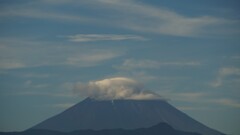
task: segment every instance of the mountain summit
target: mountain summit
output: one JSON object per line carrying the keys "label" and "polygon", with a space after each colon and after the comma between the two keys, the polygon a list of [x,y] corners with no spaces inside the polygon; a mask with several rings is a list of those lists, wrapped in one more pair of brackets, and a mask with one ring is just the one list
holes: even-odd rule
{"label": "mountain summit", "polygon": [[222,135],[221,133],[206,126],[202,124],[191,118],[182,112],[178,110],[165,101],[163,100],[120,100],[122,99],[114,100],[98,100],[90,98],[86,98],[86,99],[70,108],[59,114],[50,118],[31,128],[32,129],[37,129],[52,130],[66,132],[88,129],[98,130],[105,129],[120,129],[118,128],[127,129],[134,129],[141,128],[150,127],[159,123],[167,123],[175,129],[183,131],[191,132],[195,132],[199,133],[203,135]]}

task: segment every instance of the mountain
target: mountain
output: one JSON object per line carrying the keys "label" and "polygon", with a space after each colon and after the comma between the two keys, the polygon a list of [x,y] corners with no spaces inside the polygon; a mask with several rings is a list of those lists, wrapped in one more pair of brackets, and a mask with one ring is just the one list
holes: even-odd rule
{"label": "mountain", "polygon": [[157,124],[162,122],[168,124],[175,129],[178,130],[190,132],[195,132],[199,133],[203,135],[221,135],[223,134],[206,126],[193,119],[182,112],[178,110],[172,106],[167,102],[163,100],[97,100],[90,98],[88,98],[77,104],[63,112],[44,121],[31,128],[32,129],[37,129],[52,130],[64,132],[69,132],[78,130],[91,129],[95,130],[110,129],[120,129],[118,128],[127,129],[133,129],[150,127]]}
{"label": "mountain", "polygon": [[35,129],[29,130],[22,132],[2,133],[0,133],[0,135],[201,135],[197,133],[195,133],[180,131],[174,129],[169,125],[165,123],[160,123],[156,125],[148,128],[142,128],[129,130],[123,129],[114,129],[96,130],[82,130],[64,133],[64,132],[55,131],[45,130],[39,130]]}

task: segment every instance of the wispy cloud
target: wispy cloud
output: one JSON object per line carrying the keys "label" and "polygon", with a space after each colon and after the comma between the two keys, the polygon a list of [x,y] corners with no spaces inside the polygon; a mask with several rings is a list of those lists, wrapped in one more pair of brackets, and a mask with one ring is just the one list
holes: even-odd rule
{"label": "wispy cloud", "polygon": [[161,62],[156,60],[144,59],[140,60],[134,59],[127,59],[119,66],[114,66],[118,69],[128,70],[137,69],[151,69],[158,68],[166,66],[185,67],[183,66],[200,66],[201,64],[200,62],[194,61],[179,61]]}
{"label": "wispy cloud", "polygon": [[19,60],[7,59],[9,60],[5,59],[0,59],[0,69],[4,69],[2,70],[6,69],[10,69],[23,68],[27,66],[22,62],[17,61]]}
{"label": "wispy cloud", "polygon": [[[197,36],[227,34],[231,33],[239,34],[239,30],[235,30],[239,24],[239,20],[233,20],[206,15],[197,16],[191,17],[171,10],[164,7],[158,7],[144,3],[134,0],[125,0],[124,2],[120,0],[99,0],[77,1],[70,0],[68,1],[45,0],[40,2],[31,2],[31,4],[27,4],[24,6],[17,6],[13,8],[6,8],[2,13],[1,11],[0,16],[4,17],[24,17],[42,19],[67,21],[75,23],[90,23],[110,27],[124,28],[130,30],[147,33],[163,34],[167,35],[192,37]],[[49,7],[54,6],[61,6],[65,5],[74,8],[81,8],[81,6],[88,7],[87,11],[97,10],[97,12],[101,11],[103,13],[107,12],[109,16],[95,16],[86,12],[81,14],[76,14],[76,12],[64,12],[60,10],[55,10],[58,8],[48,8],[45,6],[47,3]],[[81,34],[81,38],[73,38],[72,41],[84,42],[91,41],[94,39],[85,36],[85,38]],[[130,37],[136,39],[140,39],[142,38],[136,37]],[[41,10],[43,6],[45,10]],[[71,6],[74,5],[75,7]]]}
{"label": "wispy cloud", "polygon": [[128,34],[124,35],[110,34],[78,34],[76,35],[66,36],[70,41],[77,42],[85,42],[102,41],[114,41],[131,40],[145,40],[147,39],[141,36],[133,35],[126,35]]}
{"label": "wispy cloud", "polygon": [[157,60],[149,59],[125,59],[121,64],[117,65],[117,64],[112,66],[119,71],[113,76],[125,76],[136,79],[137,80],[141,82],[153,82],[158,80],[159,81],[164,81],[162,80],[163,78],[166,83],[169,83],[173,81],[173,79],[181,80],[185,79],[187,79],[183,77],[171,78],[165,78],[167,77],[162,78],[157,75],[153,74],[155,73],[150,72],[150,70],[154,70],[162,68],[171,67],[179,68],[186,67],[198,67],[202,65],[202,63],[195,61],[174,61],[162,62]]}
{"label": "wispy cloud", "polygon": [[14,95],[25,96],[42,96],[51,97],[66,98],[76,98],[76,94],[75,96],[74,93],[66,92],[60,91],[62,92],[56,91],[51,92],[37,91],[24,91],[26,92],[22,92],[14,93]]}
{"label": "wispy cloud", "polygon": [[98,50],[94,50],[87,52],[89,53],[76,54],[71,56],[67,58],[66,64],[70,65],[81,66],[91,66],[91,65],[93,66],[99,64],[101,62],[108,60],[113,59],[117,57],[121,56],[125,53],[119,52],[121,51],[109,50],[102,50],[96,49]]}
{"label": "wispy cloud", "polygon": [[157,76],[144,71],[127,71],[123,70],[125,71],[120,71],[108,77],[113,77],[124,76],[130,78],[132,78],[142,83],[151,82],[158,80],[160,78]]}
{"label": "wispy cloud", "polygon": [[240,68],[234,67],[224,67],[220,69],[219,70],[217,76],[215,80],[216,81],[214,81],[209,84],[214,87],[218,87],[222,86],[226,81],[227,76],[229,81],[230,78],[228,78],[232,76],[236,76],[240,77]]}
{"label": "wispy cloud", "polygon": [[47,83],[41,84],[37,83],[37,84],[32,82],[31,80],[27,80],[24,84],[25,88],[30,88],[39,89],[46,88],[50,86],[50,84],[45,84]]}
{"label": "wispy cloud", "polygon": [[219,75],[225,77],[223,76],[236,75],[240,75],[240,68],[232,67],[224,67],[226,68],[221,68],[219,71]]}
{"label": "wispy cloud", "polygon": [[121,64],[123,65],[117,66],[116,67],[116,68],[121,69],[135,69],[139,68],[142,69],[155,68],[159,68],[160,64],[158,61],[152,60],[146,60],[148,59],[141,60],[131,59],[127,59]]}
{"label": "wispy cloud", "polygon": [[173,98],[170,99],[177,101],[192,102],[199,102],[199,101],[201,102],[208,94],[204,92],[183,92],[179,93],[177,92],[173,93],[171,92],[166,94]]}
{"label": "wispy cloud", "polygon": [[[206,105],[202,108],[200,107],[201,111],[203,109],[210,109],[212,108],[207,107],[213,105],[217,107],[216,105],[221,106],[237,108],[240,108],[240,102],[236,100],[226,97],[216,97],[216,94],[205,92],[184,92],[166,91],[162,91],[162,95],[165,97],[170,98],[170,100],[177,101],[177,102],[194,103],[192,102],[197,103],[202,105]],[[185,110],[197,110],[197,108],[193,106],[180,106],[179,110],[180,109]],[[216,109],[215,107],[214,109]]]}
{"label": "wispy cloud", "polygon": [[88,83],[82,83],[80,82],[75,84],[74,90],[80,94],[84,96],[94,98],[99,100],[114,99],[124,99],[143,100],[150,100],[154,99],[165,100],[157,94],[153,92],[146,90],[142,84],[132,79],[124,77],[116,77],[114,78],[109,78],[97,81],[91,81]]}
{"label": "wispy cloud", "polygon": [[66,22],[74,22],[78,23],[80,22],[85,23],[94,22],[97,20],[95,19],[90,17],[86,17],[82,15],[70,14],[66,14],[62,12],[58,11],[46,11],[39,9],[34,9],[30,7],[17,7],[17,8],[13,10],[14,9],[7,9],[0,13],[0,17],[4,18],[7,17],[23,17],[27,18],[42,19],[46,19],[55,21],[60,20]]}
{"label": "wispy cloud", "polygon": [[236,108],[240,108],[240,102],[237,102],[236,100],[224,98],[222,99],[218,99],[211,101],[221,105],[232,107]]}
{"label": "wispy cloud", "polygon": [[162,7],[156,7],[132,0],[122,2],[121,0],[99,0],[105,7],[115,11],[119,12],[120,19],[119,19],[117,24],[122,27],[138,31],[147,32],[157,33],[162,34],[180,36],[196,36],[207,33],[210,31],[207,27],[215,28],[212,26],[223,26],[229,24],[235,23],[235,21],[205,15],[197,17],[189,17],[170,10]]}
{"label": "wispy cloud", "polygon": [[0,41],[0,57],[1,55],[0,62],[0,69],[3,70],[34,67],[47,66],[52,66],[56,65],[61,66],[69,66],[86,67],[99,65],[103,62],[119,57],[125,54],[123,49],[104,48],[100,49],[92,49],[91,47],[73,46],[66,45],[56,42],[55,43],[49,42],[43,42],[39,40],[33,40],[29,39],[25,41],[21,39],[11,39],[13,40],[4,41],[4,43]]}

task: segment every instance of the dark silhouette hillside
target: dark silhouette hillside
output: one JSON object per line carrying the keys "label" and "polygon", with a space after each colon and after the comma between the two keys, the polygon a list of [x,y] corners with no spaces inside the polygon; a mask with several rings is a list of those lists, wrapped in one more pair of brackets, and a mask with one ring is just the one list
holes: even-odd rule
{"label": "dark silhouette hillside", "polygon": [[66,133],[62,132],[46,130],[41,130],[33,129],[22,132],[3,133],[0,133],[0,135],[201,135],[197,133],[186,132],[177,130],[176,130],[169,125],[165,123],[160,123],[156,125],[148,128],[142,128],[129,130],[125,129],[114,129],[96,130],[84,130],[69,132]]}

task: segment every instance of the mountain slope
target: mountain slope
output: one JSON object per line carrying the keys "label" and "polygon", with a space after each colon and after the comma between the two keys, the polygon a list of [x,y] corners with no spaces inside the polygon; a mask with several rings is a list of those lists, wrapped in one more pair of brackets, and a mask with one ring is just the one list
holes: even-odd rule
{"label": "mountain slope", "polygon": [[25,132],[0,133],[0,135],[201,135],[197,133],[192,133],[188,132],[180,131],[174,129],[169,125],[165,123],[160,123],[156,125],[149,128],[143,128],[130,130],[122,129],[108,129],[96,131],[97,130],[84,130],[69,132],[65,133],[63,132],[44,130],[36,130],[36,129],[24,131]]}
{"label": "mountain slope", "polygon": [[213,130],[196,121],[172,106],[165,101],[161,100],[96,100],[88,98],[83,101],[70,108],[63,112],[31,128],[32,129],[43,129],[60,131],[67,132],[78,130],[87,129],[92,129],[96,130],[105,129],[115,129],[119,128],[128,129],[135,129],[140,128],[149,127],[158,123],[163,122],[167,123],[175,129],[179,130],[192,132],[196,132],[200,133],[204,135],[222,135],[217,131]]}

